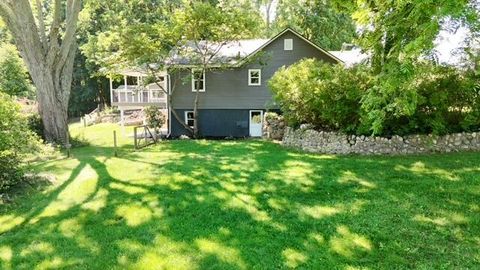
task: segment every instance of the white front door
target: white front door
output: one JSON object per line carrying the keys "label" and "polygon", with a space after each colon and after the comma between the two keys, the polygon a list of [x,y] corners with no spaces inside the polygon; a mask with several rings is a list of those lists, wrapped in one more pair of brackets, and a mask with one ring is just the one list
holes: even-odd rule
{"label": "white front door", "polygon": [[263,111],[261,110],[252,110],[250,111],[249,128],[250,133],[249,131],[251,137],[260,137],[262,136],[263,116]]}

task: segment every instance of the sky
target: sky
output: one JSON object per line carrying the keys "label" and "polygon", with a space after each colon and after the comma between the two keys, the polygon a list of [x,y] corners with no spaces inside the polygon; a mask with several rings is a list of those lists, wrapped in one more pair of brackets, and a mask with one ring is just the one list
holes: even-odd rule
{"label": "sky", "polygon": [[449,31],[441,30],[435,42],[436,48],[435,48],[438,53],[438,58],[441,63],[456,64],[460,62],[462,56],[455,52],[462,48],[466,46],[465,41],[469,34],[468,29],[464,27],[460,27],[455,33]]}

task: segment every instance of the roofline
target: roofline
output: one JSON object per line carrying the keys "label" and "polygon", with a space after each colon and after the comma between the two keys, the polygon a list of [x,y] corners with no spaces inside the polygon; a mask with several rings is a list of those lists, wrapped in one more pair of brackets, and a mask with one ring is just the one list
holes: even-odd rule
{"label": "roofline", "polygon": [[[262,50],[269,45],[279,37],[285,33],[289,31],[312,46],[332,59],[336,61],[341,64],[345,64],[346,63],[331,53],[322,48],[311,41],[290,27],[285,28],[285,29],[268,40],[261,46],[251,53],[244,57],[236,63],[219,65],[218,64],[210,65],[208,67],[214,68],[218,68],[226,66],[235,67],[239,67],[246,63],[248,60],[250,58]],[[181,69],[184,68],[186,69],[198,67],[200,65],[190,64],[167,64],[166,67],[167,69],[172,67]]]}
{"label": "roofline", "polygon": [[279,37],[288,31],[292,32],[294,34],[320,51],[339,63],[344,64],[346,64],[342,60],[338,58],[334,55],[317,45],[290,27],[288,27],[273,37],[268,41],[260,47],[242,59],[237,66],[239,66],[243,65],[246,61],[248,59],[252,56],[256,54],[274,41]]}

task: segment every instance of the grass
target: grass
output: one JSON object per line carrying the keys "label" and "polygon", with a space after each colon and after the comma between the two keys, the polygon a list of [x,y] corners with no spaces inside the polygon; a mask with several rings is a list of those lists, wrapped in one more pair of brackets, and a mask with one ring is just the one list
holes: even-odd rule
{"label": "grass", "polygon": [[104,124],[84,129],[78,126],[72,126],[72,133],[90,142],[89,146],[73,149],[71,159],[63,158],[35,164],[36,171],[54,173],[58,179],[54,185],[18,198],[13,204],[0,207],[0,268],[5,269],[274,269],[291,268],[314,269],[377,269],[381,268],[456,269],[480,268],[480,153],[398,157],[370,157],[313,155],[286,149],[276,144],[259,140],[227,141],[169,141],[138,151],[133,151],[131,138],[120,138],[120,156],[113,157],[112,131],[116,126]]}

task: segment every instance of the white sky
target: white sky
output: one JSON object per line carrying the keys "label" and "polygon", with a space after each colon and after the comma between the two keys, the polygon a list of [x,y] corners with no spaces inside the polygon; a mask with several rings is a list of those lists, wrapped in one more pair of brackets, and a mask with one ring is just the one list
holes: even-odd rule
{"label": "white sky", "polygon": [[459,63],[461,59],[461,55],[454,52],[458,52],[458,50],[463,48],[467,45],[465,41],[469,34],[469,30],[461,26],[454,34],[448,31],[442,30],[437,38],[435,42],[436,48],[437,53],[438,51],[438,58],[441,63],[454,64]]}

